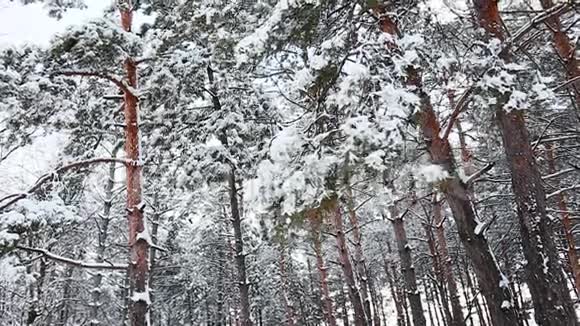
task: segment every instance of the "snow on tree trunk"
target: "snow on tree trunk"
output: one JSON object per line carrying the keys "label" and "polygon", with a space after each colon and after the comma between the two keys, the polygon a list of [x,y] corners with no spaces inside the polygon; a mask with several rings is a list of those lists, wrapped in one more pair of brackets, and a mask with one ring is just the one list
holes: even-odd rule
{"label": "snow on tree trunk", "polygon": [[247,273],[244,248],[241,219],[238,198],[235,171],[233,167],[228,176],[229,189],[230,205],[233,228],[234,228],[235,248],[235,258],[238,271],[238,284],[240,292],[241,316],[241,326],[251,326],[252,324],[250,313],[249,290],[250,285],[247,279]]}
{"label": "snow on tree trunk", "polygon": [[[574,45],[578,41],[572,41],[564,29],[562,29],[562,25],[558,16],[553,16],[547,20],[547,24],[550,28],[549,29],[553,35],[555,48],[559,57],[563,62],[566,68],[566,74],[570,80],[580,77],[580,66],[576,56],[576,46]],[[580,105],[580,80],[575,80],[571,85],[575,95],[576,106]],[[554,6],[553,0],[539,0],[542,6],[546,11]]]}
{"label": "snow on tree trunk", "polygon": [[[547,215],[546,206],[546,194],[530,142],[523,111],[517,109],[505,110],[504,105],[510,100],[511,94],[494,91],[496,98],[495,111],[502,134],[503,145],[508,161],[511,174],[512,188],[515,195],[523,249],[527,263],[526,267],[529,287],[534,307],[536,321],[542,325],[554,324],[563,325],[577,325],[577,320],[560,262],[557,248],[553,238],[554,234],[553,224]],[[484,28],[490,38],[495,38],[503,41],[506,37],[496,1],[486,0],[473,0],[474,5],[480,25]],[[511,62],[511,55],[507,49],[500,53],[500,57],[507,62]]]}
{"label": "snow on tree trunk", "polygon": [[445,230],[443,224],[444,220],[443,220],[441,203],[436,196],[434,196],[433,203],[433,209],[434,221],[436,228],[436,234],[438,254],[440,258],[441,267],[443,272],[444,278],[446,282],[449,293],[449,297],[451,304],[453,316],[453,320],[450,324],[453,326],[462,326],[466,325],[459,299],[459,293],[456,281],[454,276],[445,235]]}
{"label": "snow on tree trunk", "polygon": [[372,320],[371,303],[369,297],[369,284],[367,280],[365,260],[362,244],[362,237],[358,217],[355,210],[352,189],[350,185],[350,174],[347,170],[345,174],[346,200],[349,219],[352,229],[355,247],[354,266],[360,282],[360,293],[362,297],[368,323]]}
{"label": "snow on tree trunk", "polygon": [[[116,164],[114,162],[109,164],[107,180],[104,191],[104,196],[103,211],[100,216],[100,225],[98,237],[98,245],[96,251],[96,263],[104,263],[104,256],[107,245],[107,240],[109,233],[109,224],[111,220],[110,216],[111,212],[113,196],[113,190],[115,183]],[[89,325],[94,326],[100,325],[99,312],[101,305],[101,301],[102,291],[101,286],[103,277],[101,271],[96,271],[92,278],[92,285],[91,296],[92,302],[91,304]],[[117,154],[120,149],[120,143],[112,150],[112,157],[116,158]]]}
{"label": "snow on tree trunk", "polygon": [[[126,165],[127,202],[126,207],[128,214],[130,255],[129,274],[130,291],[131,299],[129,303],[130,325],[135,326],[149,326],[148,313],[150,302],[148,284],[149,265],[148,260],[150,243],[144,220],[142,200],[142,167],[139,124],[139,98],[133,93],[137,88],[137,64],[134,58],[129,57],[125,59],[124,67],[126,76],[125,82],[128,86],[123,95],[123,104],[125,119],[125,149],[126,159],[130,160],[130,164]],[[133,9],[132,2],[128,1],[120,1],[119,6],[122,27],[125,32],[132,32]]]}
{"label": "snow on tree trunk", "polygon": [[[296,325],[296,317],[294,308],[290,299],[290,285],[289,285],[287,268],[286,253],[285,254],[286,248],[285,243],[282,243],[279,247],[279,255],[280,253],[279,261],[279,265],[282,283],[282,293],[284,301],[286,314],[286,321],[288,326],[292,326]],[[284,242],[286,240],[281,240]]]}
{"label": "snow on tree trunk", "polygon": [[322,305],[324,317],[329,326],[337,326],[337,322],[335,317],[333,305],[328,284],[328,275],[327,268],[325,265],[322,250],[322,245],[320,237],[321,229],[321,217],[318,210],[314,209],[307,213],[311,229],[314,250],[316,258],[316,265],[318,270],[321,296],[323,305]]}
{"label": "snow on tree trunk", "polygon": [[391,221],[392,222],[400,260],[401,268],[405,283],[405,288],[410,305],[413,322],[414,325],[425,325],[426,323],[425,316],[423,310],[420,293],[418,289],[415,269],[411,253],[411,248],[408,242],[403,216],[400,216],[396,206],[390,207]]}
{"label": "snow on tree trunk", "polygon": [[351,264],[345,231],[344,231],[342,211],[337,197],[332,197],[324,200],[321,206],[326,213],[330,215],[336,232],[336,240],[340,264],[349,291],[349,295],[355,316],[355,326],[367,326],[367,321],[364,308],[355,276],[352,264]]}
{"label": "snow on tree trunk", "polygon": [[[405,316],[402,302],[398,294],[399,292],[396,282],[395,277],[395,270],[392,262],[388,264],[384,249],[383,250],[382,245],[380,248],[383,266],[389,287],[390,292],[392,299],[394,302],[397,315],[397,326],[405,326]],[[388,253],[391,254],[391,245],[387,241],[388,249]],[[405,300],[404,297],[402,300]]]}
{"label": "snow on tree trunk", "polygon": [[[560,213],[562,217],[563,230],[564,232],[567,245],[567,249],[570,267],[573,275],[576,289],[580,292],[580,266],[578,262],[578,258],[572,227],[572,223],[568,206],[566,200],[564,193],[557,193],[556,199]],[[546,156],[548,164],[548,170],[551,175],[557,173],[553,144],[548,143],[546,146]]]}
{"label": "snow on tree trunk", "polygon": [[[500,286],[501,274],[499,267],[484,236],[475,232],[477,221],[467,187],[460,179],[456,169],[455,162],[449,141],[440,136],[441,127],[434,111],[428,94],[423,90],[420,70],[410,64],[407,69],[407,77],[404,82],[414,90],[420,99],[420,109],[418,113],[419,126],[425,141],[432,163],[440,165],[450,176],[441,186],[441,190],[444,194],[457,225],[460,239],[466,250],[468,257],[472,260],[481,288],[482,294],[486,297],[494,323],[498,326],[514,325],[517,320],[515,311],[503,303],[512,301],[510,292]],[[398,37],[398,27],[387,14],[387,7],[375,6],[374,10],[376,15],[380,16],[379,25],[382,31],[394,37]]]}

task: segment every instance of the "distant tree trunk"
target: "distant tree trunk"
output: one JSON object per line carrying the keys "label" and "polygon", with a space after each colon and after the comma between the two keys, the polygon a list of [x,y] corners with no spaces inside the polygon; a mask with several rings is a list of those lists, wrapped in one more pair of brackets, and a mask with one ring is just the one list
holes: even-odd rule
{"label": "distant tree trunk", "polygon": [[380,326],[381,324],[379,312],[380,309],[379,304],[380,304],[379,300],[373,279],[365,265],[365,277],[367,278],[367,282],[369,289],[371,299],[374,313],[372,316],[373,316],[372,323],[373,321],[373,326]]}
{"label": "distant tree trunk", "polygon": [[430,255],[432,259],[433,269],[436,281],[434,284],[434,289],[440,297],[441,301],[441,305],[442,315],[445,319],[445,321],[451,323],[453,318],[449,309],[448,300],[444,287],[445,281],[444,273],[443,273],[441,265],[442,265],[441,258],[437,250],[432,230],[432,226],[430,222],[428,223],[424,223],[424,227]]}
{"label": "distant tree trunk", "polygon": [[349,296],[355,315],[355,326],[367,326],[364,308],[360,295],[350,258],[349,252],[347,244],[346,235],[344,231],[342,211],[336,196],[331,198],[327,198],[322,205],[333,221],[336,233],[336,239],[340,264],[349,292]]}
{"label": "distant tree trunk", "polygon": [[[538,324],[545,325],[555,324],[562,325],[577,325],[577,319],[560,262],[557,248],[553,238],[553,224],[547,216],[545,191],[530,142],[523,111],[514,109],[508,111],[504,109],[504,105],[509,101],[511,94],[495,91],[495,112],[502,135],[503,145],[511,173],[512,185],[516,203],[524,255],[528,263],[526,267],[530,292],[534,303],[535,317]],[[481,26],[487,33],[489,38],[496,38],[503,41],[507,38],[503,28],[503,23],[500,16],[497,1],[489,0],[473,0],[474,7]],[[498,55],[506,62],[511,62],[511,54],[507,48]],[[511,300],[505,304],[511,305]]]}
{"label": "distant tree trunk", "polygon": [[[398,291],[396,287],[395,281],[395,277],[394,273],[391,273],[392,266],[388,263],[384,253],[385,252],[381,246],[380,249],[382,256],[383,264],[385,272],[389,286],[390,292],[395,305],[397,316],[397,326],[405,326],[405,316],[403,306],[401,302],[401,298],[398,295]],[[389,255],[391,252],[390,243],[387,242]],[[406,300],[403,297],[402,300]]]}
{"label": "distant tree trunk", "polygon": [[434,293],[430,291],[429,286],[425,280],[424,279],[423,285],[424,283],[425,293],[425,299],[427,307],[427,314],[429,318],[429,324],[435,326],[440,326],[439,321],[436,317],[436,312],[435,313],[435,318],[432,311],[436,311],[435,303],[434,297]]}
{"label": "distant tree trunk", "polygon": [[348,310],[346,305],[347,301],[346,295],[345,295],[343,290],[341,290],[341,298],[342,310],[342,314],[343,326],[349,326],[349,315]]}
{"label": "distant tree trunk", "polygon": [[346,200],[349,219],[351,225],[355,247],[354,266],[360,282],[360,294],[361,294],[366,316],[366,322],[368,323],[372,322],[371,304],[368,291],[369,285],[367,281],[365,259],[362,244],[362,237],[358,217],[355,211],[354,200],[350,183],[351,182],[350,173],[347,166],[345,174],[344,182],[346,189]]}
{"label": "distant tree trunk", "polygon": [[[151,220],[152,224],[151,229],[151,240],[153,244],[158,244],[158,234],[160,219],[161,218],[158,206],[159,206],[159,196],[157,192],[155,192],[153,200],[153,205],[155,210],[152,215]],[[157,249],[153,247],[150,250],[150,273],[149,277],[150,299],[151,304],[153,305],[155,301],[155,287],[154,283],[157,265],[158,265],[157,258]],[[149,316],[151,325],[155,324],[155,310],[150,307]]]}
{"label": "distant tree trunk", "polygon": [[[238,274],[238,284],[240,295],[241,315],[241,326],[252,326],[249,292],[250,284],[247,279],[247,272],[244,249],[242,226],[241,215],[241,211],[237,191],[236,168],[232,163],[227,179],[229,190],[230,210],[232,223],[234,228],[235,248],[235,257]],[[217,94],[217,88],[215,85],[214,71],[209,64],[206,69],[210,85],[213,108],[218,112],[222,110],[222,105],[220,99]],[[219,135],[219,139],[224,146],[228,147],[228,139],[226,134],[226,130],[222,130]]]}
{"label": "distant tree trunk", "polygon": [[[460,179],[457,172],[455,162],[449,141],[441,136],[441,127],[434,110],[429,95],[423,89],[421,72],[416,66],[408,65],[404,81],[420,98],[420,109],[417,115],[420,128],[428,150],[432,163],[439,166],[451,176],[445,180],[445,185],[441,187],[457,225],[459,235],[468,255],[476,269],[477,276],[482,286],[482,292],[488,300],[494,321],[497,326],[511,326],[517,323],[517,317],[514,310],[503,304],[504,301],[511,302],[511,295],[509,290],[499,286],[502,280],[501,273],[487,242],[483,235],[475,233],[475,229],[478,224],[467,187]],[[377,5],[372,9],[379,18],[379,25],[382,31],[396,38],[400,33],[397,26],[388,14],[388,7]],[[396,48],[395,43],[390,46]]]}
{"label": "distant tree trunk", "polygon": [[286,314],[286,322],[288,326],[294,326],[296,323],[296,318],[294,308],[289,298],[290,287],[289,285],[287,269],[286,262],[285,245],[281,243],[279,250],[280,257],[279,258],[279,265],[282,283],[282,293],[284,301]]}
{"label": "distant tree trunk", "polygon": [[[558,55],[562,61],[566,69],[567,76],[570,80],[580,76],[580,62],[576,59],[577,41],[572,41],[563,28],[562,30],[562,25],[558,16],[554,16],[547,20],[547,23],[550,28],[548,29],[552,32],[554,39],[554,44]],[[575,95],[576,106],[580,106],[580,80],[578,80],[571,84],[571,86]],[[542,7],[546,10],[552,8],[554,5],[553,0],[540,0]]]}
{"label": "distant tree trunk", "polygon": [[334,313],[333,305],[328,284],[328,275],[327,268],[324,263],[321,239],[320,237],[322,220],[318,210],[312,210],[308,216],[311,226],[314,250],[316,258],[316,263],[319,275],[320,291],[322,298],[324,319],[325,319],[329,326],[337,326],[336,319]]}
{"label": "distant tree trunk", "polygon": [[404,216],[400,215],[395,205],[390,208],[391,221],[394,229],[395,238],[397,243],[399,256],[401,263],[401,269],[405,282],[405,288],[410,305],[413,321],[413,325],[425,325],[426,322],[420,295],[417,284],[415,269],[411,254],[411,248],[408,242],[404,222]]}
{"label": "distant tree trunk", "polygon": [[464,326],[466,325],[462,309],[459,298],[459,293],[454,275],[453,274],[453,270],[448,250],[447,241],[445,236],[444,223],[441,204],[440,200],[438,200],[437,195],[434,195],[433,202],[433,208],[434,220],[437,242],[438,246],[437,247],[440,259],[441,266],[449,293],[449,298],[451,303],[453,318],[451,322],[451,326]]}
{"label": "distant tree trunk", "polygon": [[[96,262],[100,263],[104,262],[104,258],[109,230],[109,224],[111,220],[111,213],[113,194],[113,190],[115,182],[116,163],[110,163],[108,173],[108,175],[104,189],[104,196],[103,211],[101,215],[99,215],[100,221],[98,239],[98,244],[96,250]],[[101,324],[99,317],[99,311],[102,304],[101,301],[102,291],[101,286],[103,277],[101,271],[96,271],[93,275],[92,280],[91,301],[90,318],[89,325],[96,326]],[[123,144],[120,143],[113,148],[112,157],[116,159],[118,152]]]}
{"label": "distant tree trunk", "polygon": [[[565,195],[563,193],[559,193],[556,197],[558,208],[562,217],[562,223],[567,245],[567,250],[570,266],[574,280],[576,290],[580,292],[580,266],[578,262],[578,258],[572,227],[570,215]],[[548,170],[551,175],[557,172],[553,145],[549,143],[545,145],[546,151],[546,156],[548,164]]]}
{"label": "distant tree trunk", "polygon": [[235,174],[235,169],[232,167],[228,177],[231,215],[234,230],[236,263],[238,272],[238,281],[240,296],[241,311],[242,315],[241,326],[251,326],[252,322],[250,318],[250,313],[249,290],[250,285],[247,279],[247,271],[245,258],[243,238],[241,218],[239,207],[237,189],[237,184]]}
{"label": "distant tree trunk", "polygon": [[467,307],[467,315],[466,320],[470,320],[469,321],[470,326],[474,326],[474,324],[472,316],[472,308],[473,306],[470,300],[469,294],[468,293],[468,289],[466,284],[464,281],[462,274],[462,270],[460,269],[458,274],[463,294]]}
{"label": "distant tree trunk", "polygon": [[122,313],[121,315],[123,319],[120,321],[120,325],[124,326],[128,326],[129,324],[129,317],[130,295],[130,289],[129,270],[127,270],[123,279],[123,285],[121,289],[121,295],[123,304],[122,309]]}

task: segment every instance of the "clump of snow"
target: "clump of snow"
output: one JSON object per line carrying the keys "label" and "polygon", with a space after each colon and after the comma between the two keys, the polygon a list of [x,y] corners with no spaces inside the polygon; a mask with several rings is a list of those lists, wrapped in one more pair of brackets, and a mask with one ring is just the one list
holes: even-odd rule
{"label": "clump of snow", "polygon": [[505,274],[502,273],[501,275],[501,279],[499,283],[500,288],[509,289],[509,281],[505,275]]}
{"label": "clump of snow", "polygon": [[150,234],[146,226],[144,226],[144,230],[141,232],[137,233],[136,237],[136,241],[143,240],[149,244],[150,245],[152,245],[152,242]]}
{"label": "clump of snow", "polygon": [[147,290],[143,292],[134,292],[131,298],[131,301],[135,302],[139,302],[140,301],[144,302],[148,305],[152,304],[151,303],[150,295],[149,293],[149,289],[145,289]]}
{"label": "clump of snow", "polygon": [[529,107],[528,96],[526,93],[519,91],[516,90],[512,92],[508,101],[505,105],[503,109],[509,112],[513,110],[521,110],[528,109]]}
{"label": "clump of snow", "polygon": [[477,224],[474,230],[474,233],[477,235],[481,235],[483,231],[485,228],[486,224],[480,221],[477,221]]}
{"label": "clump of snow", "polygon": [[19,235],[15,233],[12,233],[6,230],[0,230],[0,246],[5,246],[9,245],[14,242],[19,240]]}
{"label": "clump of snow", "polygon": [[512,305],[511,304],[509,301],[505,300],[504,300],[501,305],[501,308],[504,309],[510,309]]}
{"label": "clump of snow", "polygon": [[443,169],[440,165],[431,164],[421,166],[416,169],[415,176],[420,180],[424,181],[428,183],[436,183],[444,180],[449,178],[449,173]]}
{"label": "clump of snow", "polygon": [[18,281],[22,276],[26,269],[25,267],[20,265],[17,258],[14,256],[8,256],[0,259],[0,279],[4,282],[10,283],[14,283]]}

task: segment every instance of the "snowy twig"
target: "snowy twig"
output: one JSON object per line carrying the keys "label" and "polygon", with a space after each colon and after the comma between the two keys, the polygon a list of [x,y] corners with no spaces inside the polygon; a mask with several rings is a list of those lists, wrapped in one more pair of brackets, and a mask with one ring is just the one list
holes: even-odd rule
{"label": "snowy twig", "polygon": [[546,175],[542,177],[542,180],[546,180],[558,177],[565,174],[576,171],[576,169],[574,168],[568,168],[570,169],[565,169],[554,173],[552,174]]}
{"label": "snowy twig", "polygon": [[34,185],[24,192],[15,194],[8,195],[0,199],[0,211],[2,211],[13,204],[27,197],[37,191],[45,183],[53,179],[57,176],[67,171],[82,168],[91,165],[102,163],[118,163],[127,165],[129,163],[127,160],[114,158],[96,158],[87,160],[70,163],[59,168],[42,176],[36,181]]}
{"label": "snowy twig", "polygon": [[465,110],[469,102],[468,100],[475,89],[475,84],[465,91],[455,106],[443,135],[442,138],[444,140],[448,139],[453,127],[456,120],[461,112]]}
{"label": "snowy twig", "polygon": [[490,171],[495,165],[495,164],[496,163],[492,162],[490,163],[480,170],[471,175],[465,183],[468,185],[472,184],[475,180],[484,174]]}
{"label": "snowy twig", "polygon": [[75,260],[52,253],[45,249],[26,247],[22,246],[18,246],[16,248],[25,251],[37,253],[42,255],[45,257],[55,261],[73,266],[84,268],[93,269],[125,270],[129,267],[125,264],[101,263],[92,263],[80,261]]}
{"label": "snowy twig", "polygon": [[549,199],[553,197],[557,196],[565,192],[572,190],[580,189],[580,184],[576,184],[578,185],[575,185],[560,189],[552,193],[546,195],[546,198]]}
{"label": "snowy twig", "polygon": [[573,84],[578,81],[580,81],[580,76],[575,76],[577,77],[572,78],[552,89],[552,92],[556,92],[565,87],[569,85]]}
{"label": "snowy twig", "polygon": [[525,36],[529,31],[533,29],[537,26],[552,18],[563,15],[568,12],[571,8],[570,3],[562,3],[551,8],[536,16],[528,23],[522,27],[511,37],[505,42],[503,47],[502,52],[508,51],[510,47]]}

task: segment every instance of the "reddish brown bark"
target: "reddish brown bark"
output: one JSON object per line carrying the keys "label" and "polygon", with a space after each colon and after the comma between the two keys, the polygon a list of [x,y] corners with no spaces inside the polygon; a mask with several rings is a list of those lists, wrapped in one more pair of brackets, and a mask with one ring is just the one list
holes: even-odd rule
{"label": "reddish brown bark", "polygon": [[[502,135],[503,145],[511,173],[512,185],[516,203],[524,255],[528,263],[526,267],[529,287],[534,307],[536,322],[541,325],[577,325],[577,320],[560,262],[556,245],[553,239],[553,225],[547,215],[545,191],[529,140],[529,136],[523,112],[515,109],[507,111],[503,108],[512,94],[507,93],[493,92],[496,99],[495,112]],[[488,36],[504,41],[507,37],[503,30],[497,2],[493,0],[473,0],[479,22],[482,28],[487,32]],[[500,55],[504,61],[511,61],[511,55],[506,48]]]}
{"label": "reddish brown bark", "polygon": [[309,214],[308,218],[311,226],[314,249],[316,258],[316,263],[319,275],[320,291],[321,291],[323,306],[323,314],[325,319],[329,326],[337,326],[336,318],[334,314],[333,305],[328,284],[328,278],[327,267],[325,266],[322,251],[322,246],[320,237],[321,229],[321,224],[322,222],[319,214],[316,210],[312,210],[306,214]]}
{"label": "reddish brown bark", "polygon": [[[561,22],[558,16],[553,16],[546,21],[547,25],[553,34],[555,48],[566,69],[567,76],[570,80],[580,76],[580,63],[576,57],[576,48],[573,41],[570,38],[565,31],[563,31]],[[580,80],[579,80],[570,85],[574,91],[576,104],[580,106]],[[555,5],[552,0],[540,0],[542,7],[547,10],[551,8]]]}
{"label": "reddish brown bark", "polygon": [[[447,139],[440,137],[441,127],[434,111],[428,94],[423,90],[421,78],[421,71],[410,65],[407,69],[407,77],[404,81],[420,98],[420,109],[418,115],[419,125],[427,146],[432,163],[440,165],[450,176],[440,187],[452,211],[457,226],[460,239],[466,250],[467,254],[472,261],[481,287],[481,291],[489,304],[492,317],[496,326],[510,326],[516,324],[517,319],[515,311],[506,305],[502,308],[503,301],[511,302],[511,294],[508,289],[500,287],[501,273],[485,238],[482,234],[476,234],[475,229],[478,223],[472,205],[467,187],[460,179],[457,173],[456,166],[451,148]],[[374,9],[375,14],[380,17],[380,26],[382,31],[393,36],[392,32],[398,30],[395,24],[387,14],[386,8],[377,5]]]}
{"label": "reddish brown bark", "polygon": [[[141,192],[142,186],[141,176],[142,172],[142,163],[140,157],[139,118],[139,99],[131,91],[137,89],[137,65],[133,58],[126,58],[124,65],[126,82],[130,89],[124,90],[125,140],[125,149],[126,157],[131,163],[126,165],[127,206],[129,230],[130,261],[129,270],[130,287],[132,295],[130,307],[130,322],[132,326],[141,326],[150,325],[147,317],[149,306],[148,274],[149,270],[148,258],[150,245],[146,233],[142,208],[142,196]],[[133,15],[133,9],[129,0],[127,5],[120,7],[121,20],[123,29],[127,32],[131,31]]]}
{"label": "reddish brown bark", "polygon": [[[580,291],[580,266],[578,262],[578,257],[574,237],[572,231],[572,225],[565,195],[562,193],[557,193],[556,199],[561,216],[566,242],[568,247],[567,249],[570,266],[572,273],[573,273],[575,285],[577,290]],[[554,154],[554,148],[549,142],[546,146],[546,156],[548,164],[548,169],[550,174],[553,174],[557,172]]]}
{"label": "reddish brown bark", "polygon": [[366,326],[367,324],[364,308],[358,289],[353,267],[351,263],[345,232],[344,231],[342,211],[337,198],[336,196],[324,200],[321,207],[325,213],[329,214],[334,226],[336,234],[335,234],[340,263],[346,283],[348,287],[350,300],[353,307],[355,318],[355,326]]}

